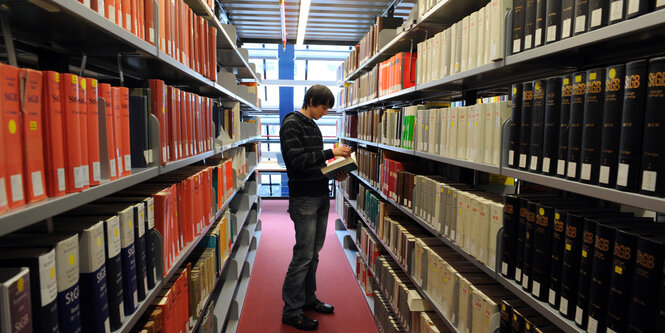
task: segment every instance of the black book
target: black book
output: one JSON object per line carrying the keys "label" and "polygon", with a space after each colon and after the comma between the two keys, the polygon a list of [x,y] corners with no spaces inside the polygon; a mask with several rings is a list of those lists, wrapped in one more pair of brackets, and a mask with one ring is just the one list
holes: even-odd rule
{"label": "black book", "polygon": [[548,13],[547,10],[547,0],[536,0],[536,18],[535,27],[534,48],[539,46],[544,45],[545,40],[546,26],[546,18]]}
{"label": "black book", "polygon": [[538,202],[527,199],[523,199],[521,202],[521,208],[525,203],[527,208],[526,217],[523,225],[520,221],[520,228],[525,230],[523,240],[524,244],[522,270],[522,288],[528,292],[531,292],[532,288],[532,274],[531,270],[533,262],[533,256],[534,228],[537,212]]}
{"label": "black book", "polygon": [[222,125],[223,114],[223,110],[222,106],[216,103],[215,103],[212,110],[213,116],[213,121],[215,132],[215,138],[219,137],[221,133]]}
{"label": "black book", "polygon": [[608,22],[609,12],[609,0],[589,0],[589,19],[588,26],[590,31],[597,29],[604,26],[607,26]]}
{"label": "black book", "polygon": [[567,171],[566,178],[572,180],[577,180],[579,177],[579,167],[581,154],[581,150],[583,129],[584,111],[586,87],[586,72],[578,72],[573,75],[573,87],[571,101],[571,107],[569,125],[568,152],[567,159]]}
{"label": "black book", "polygon": [[533,82],[523,82],[522,106],[520,126],[520,136],[519,157],[519,161],[518,165],[519,169],[527,170],[528,166],[528,158],[530,151],[530,143],[531,123],[533,99]]}
{"label": "black book", "polygon": [[[529,308],[529,305],[517,298],[511,299],[501,299],[500,318],[500,324],[499,333],[508,333],[513,332],[512,328],[513,314],[513,310],[519,311],[520,309]],[[517,320],[517,318],[514,319]]]}
{"label": "black book", "polygon": [[515,265],[517,241],[517,235],[519,228],[519,196],[515,195],[505,195],[504,198],[503,221],[503,229],[501,255],[501,266],[500,270],[502,275],[507,278],[511,279],[515,279]]}
{"label": "black book", "polygon": [[561,12],[562,0],[547,0],[546,11],[545,43],[548,44],[557,41],[561,38]]}
{"label": "black book", "polygon": [[566,178],[566,172],[568,151],[569,127],[572,96],[572,75],[566,75],[562,77],[561,106],[559,125],[558,146],[558,152],[556,170],[556,176],[562,178]]}
{"label": "black book", "polygon": [[143,203],[138,203],[133,206],[134,212],[134,230],[135,248],[136,252],[135,254],[137,278],[137,286],[138,300],[142,301],[146,298],[147,294],[150,289],[148,285],[147,262],[145,229],[145,212]]}
{"label": "black book", "polygon": [[589,0],[575,0],[574,15],[574,20],[573,35],[578,35],[587,31],[588,31],[588,20]]}
{"label": "black book", "polygon": [[522,51],[524,47],[524,35],[525,13],[525,6],[526,0],[513,0],[513,6],[512,29],[512,54],[518,53]]}
{"label": "black book", "polygon": [[662,141],[665,136],[665,112],[663,112],[663,105],[665,105],[665,57],[653,58],[649,60],[649,77],[646,96],[646,105],[644,117],[643,140],[641,162],[641,173],[640,192],[649,195],[656,195],[661,196],[665,195],[665,146]]}
{"label": "black book", "polygon": [[[665,331],[665,278],[660,280],[662,281],[660,288],[659,305],[657,311],[657,315],[656,320],[654,326],[654,332],[661,332]],[[665,264],[663,270],[663,276],[665,277]]]}
{"label": "black book", "polygon": [[534,45],[535,35],[535,31],[536,19],[537,15],[536,0],[526,0],[525,5],[525,10],[524,33],[524,50],[532,49]]}
{"label": "black book", "polygon": [[55,249],[51,248],[35,248],[31,249],[3,249],[0,253],[0,267],[28,267],[30,272],[31,307],[33,332],[40,333],[55,333],[59,332],[59,325],[57,295],[57,283],[56,276],[51,276],[51,272],[55,270]]}
{"label": "black book", "polygon": [[595,184],[598,180],[600,151],[600,145],[602,130],[601,126],[603,114],[605,71],[604,69],[587,70],[585,101],[583,118],[582,141],[582,146],[580,158],[581,164],[580,181],[584,183],[590,183]]}
{"label": "black book", "polygon": [[511,113],[510,132],[508,162],[508,166],[515,168],[517,165],[517,159],[515,158],[519,156],[520,130],[522,103],[522,84],[512,84],[511,107]]}
{"label": "black book", "polygon": [[[625,7],[624,11],[625,19],[629,19],[645,14],[649,12],[650,6],[650,0],[631,0],[629,1],[624,1],[624,7]],[[658,8],[658,3],[661,3],[661,6],[665,4],[662,0],[657,0],[656,8]]]}
{"label": "black book", "polygon": [[109,305],[109,317],[111,330],[116,330],[121,327],[125,318],[124,309],[124,295],[121,252],[120,221],[117,215],[115,216],[108,216],[101,218],[104,222],[104,233],[106,249],[107,290]]}
{"label": "black book", "polygon": [[640,237],[637,243],[637,252],[635,269],[633,275],[631,290],[631,295],[629,305],[627,331],[638,332],[654,332],[654,319],[657,313],[659,290],[662,283],[662,279],[665,245],[665,237],[659,236],[657,237]]}
{"label": "black book", "polygon": [[561,77],[551,77],[546,80],[546,96],[544,120],[542,154],[542,173],[548,175],[554,175],[556,170],[556,163],[558,154],[559,132],[559,126],[561,107]]}
{"label": "black book", "polygon": [[0,317],[3,321],[0,321],[0,331],[10,333],[32,333],[31,297],[31,293],[36,292],[30,289],[30,276],[28,267],[10,267],[6,268],[0,268]]}
{"label": "black book", "polygon": [[626,70],[624,92],[624,100],[621,121],[621,128],[619,158],[619,163],[617,173],[616,189],[635,192],[638,186],[640,155],[642,147],[642,135],[644,116],[644,112],[646,101],[647,75],[648,64],[646,60],[638,60],[626,64]]}
{"label": "black book", "polygon": [[595,214],[598,216],[603,216],[603,214],[615,214],[615,210],[604,208],[595,208],[563,207],[556,207],[554,214],[554,220],[551,240],[550,288],[548,297],[548,301],[554,308],[559,309],[560,303],[560,295],[564,256],[573,247],[568,247],[566,243],[566,230],[567,218],[569,214]]}
{"label": "black book", "polygon": [[573,35],[574,19],[575,0],[561,0],[561,39],[567,38]]}
{"label": "black book", "polygon": [[616,176],[618,160],[618,149],[620,141],[621,112],[623,106],[625,66],[622,64],[613,66],[607,67],[606,72],[605,91],[601,139],[599,178],[598,183],[602,186],[615,187],[616,183]]}
{"label": "black book", "polygon": [[615,236],[618,230],[633,230],[636,232],[640,229],[650,228],[655,229],[662,227],[654,224],[652,219],[641,219],[637,218],[629,221],[621,220],[617,224],[615,220],[609,223],[600,219],[596,229],[596,233],[594,249],[594,255],[591,274],[591,282],[588,294],[588,332],[606,332],[606,325],[607,303],[611,280],[612,263],[614,254],[614,248]]}
{"label": "black book", "polygon": [[130,133],[131,165],[135,167],[144,168],[149,165],[149,155],[151,151],[148,146],[148,128],[149,124],[148,119],[149,114],[147,108],[147,99],[143,96],[129,96]]}
{"label": "black book", "polygon": [[529,155],[530,155],[529,171],[533,172],[540,173],[542,168],[543,139],[544,127],[545,105],[546,100],[545,93],[546,88],[544,80],[533,80],[533,100],[531,122],[530,145]]}
{"label": "black book", "polygon": [[623,0],[610,0],[609,9],[609,13],[608,24],[616,23],[624,20],[625,16],[625,6],[627,1]]}

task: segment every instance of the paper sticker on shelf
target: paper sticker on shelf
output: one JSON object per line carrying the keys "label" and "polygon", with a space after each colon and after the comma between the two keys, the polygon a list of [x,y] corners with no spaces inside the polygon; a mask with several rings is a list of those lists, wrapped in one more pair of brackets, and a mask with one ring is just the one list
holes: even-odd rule
{"label": "paper sticker on shelf", "polygon": [[[619,20],[623,17],[623,0],[619,0],[611,3],[610,12],[610,21]],[[630,5],[631,0],[629,0],[629,14],[630,12]],[[639,0],[635,0],[637,1],[631,1],[639,4]]]}
{"label": "paper sticker on shelf", "polygon": [[562,297],[560,299],[560,306],[559,310],[563,315],[567,315],[568,304],[568,300],[566,298]]}
{"label": "paper sticker on shelf", "polygon": [[565,160],[558,160],[557,167],[557,175],[565,175]]}
{"label": "paper sticker on shelf", "polygon": [[556,292],[554,290],[550,289],[549,290],[549,296],[548,300],[549,304],[554,305],[555,305],[556,301]]}
{"label": "paper sticker on shelf", "polygon": [[557,36],[557,25],[552,25],[547,28],[547,36],[546,41],[548,42],[555,41]]}
{"label": "paper sticker on shelf", "polygon": [[583,180],[590,180],[591,174],[591,164],[587,163],[583,163],[580,177]]}
{"label": "paper sticker on shelf", "polygon": [[602,166],[600,167],[599,178],[599,183],[604,184],[609,184],[609,179],[610,167],[608,166]]}
{"label": "paper sticker on shelf", "polygon": [[602,22],[602,8],[598,8],[598,9],[593,10],[591,14],[591,22],[590,26],[593,27],[600,26]]}
{"label": "paper sticker on shelf", "polygon": [[586,15],[582,15],[575,18],[575,33],[580,32],[584,32],[586,28]]}
{"label": "paper sticker on shelf", "polygon": [[527,155],[525,154],[520,154],[519,167],[522,168],[526,168],[527,166]]}
{"label": "paper sticker on shelf", "polygon": [[627,186],[628,177],[630,165],[623,163],[619,163],[618,170],[617,181],[617,185],[622,186]]}
{"label": "paper sticker on shelf", "polygon": [[657,172],[653,171],[645,171],[647,170],[643,171],[641,189],[647,191],[654,191],[656,190],[656,186]]}

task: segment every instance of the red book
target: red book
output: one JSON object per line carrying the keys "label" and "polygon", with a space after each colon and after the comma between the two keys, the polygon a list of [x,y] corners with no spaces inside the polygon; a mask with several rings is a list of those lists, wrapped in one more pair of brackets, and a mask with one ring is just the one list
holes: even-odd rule
{"label": "red book", "polygon": [[126,87],[118,87],[120,107],[119,106],[120,113],[121,135],[121,145],[119,150],[121,158],[123,159],[122,175],[124,176],[131,175],[131,152],[130,131],[129,98],[129,89]]}
{"label": "red book", "polygon": [[126,30],[130,32],[132,32],[132,0],[121,0],[122,6],[121,22],[120,26],[124,28]]}
{"label": "red book", "polygon": [[169,38],[171,42],[171,57],[177,60],[179,58],[178,54],[177,37],[177,32],[176,9],[176,0],[169,0],[169,4],[168,8],[169,12],[169,20],[168,24],[169,30]]}
{"label": "red book", "polygon": [[154,215],[155,229],[161,234],[163,241],[163,272],[165,278],[172,264],[172,257],[171,236],[167,211],[168,207],[169,194],[168,191],[161,191],[152,195],[154,202]]}
{"label": "red book", "polygon": [[154,17],[155,11],[154,4],[153,0],[139,0],[144,2],[144,8],[145,6],[144,13],[145,11],[144,20],[145,22],[144,27],[144,39],[150,43],[150,44],[155,45],[156,41],[155,40]]}
{"label": "red book", "polygon": [[86,78],[87,86],[86,99],[88,123],[88,162],[90,174],[89,180],[91,185],[96,185],[100,184],[101,180],[100,151],[99,126],[98,97],[98,83],[96,79]]}
{"label": "red book", "polygon": [[417,53],[402,52],[400,53],[402,60],[401,65],[401,69],[398,69],[400,74],[400,80],[402,85],[402,89],[406,89],[415,86],[416,67]]}
{"label": "red book", "polygon": [[71,74],[63,74],[61,90],[62,109],[64,113],[63,122],[63,128],[65,145],[66,187],[67,193],[80,192],[83,188],[84,184],[81,167],[81,132],[78,96],[78,89],[79,83],[78,76]]}
{"label": "red book", "polygon": [[[217,82],[217,56],[216,47],[209,47],[210,55],[209,55],[211,70],[210,74],[210,78],[213,82]],[[209,26],[209,41],[208,45],[216,45],[217,37],[217,30],[214,26]]]}
{"label": "red book", "polygon": [[177,115],[175,101],[175,88],[168,86],[167,89],[167,105],[168,123],[166,126],[168,130],[169,139],[168,144],[169,156],[172,157],[168,160],[178,160],[177,143],[176,144],[177,137],[175,133],[175,130],[177,126]]}
{"label": "red book", "polygon": [[188,144],[187,131],[186,121],[187,99],[187,93],[183,91],[180,91],[180,104],[179,121],[179,125],[181,136],[181,145],[182,149],[181,151],[183,157],[189,157],[190,155]]}
{"label": "red book", "polygon": [[80,131],[81,166],[83,185],[83,189],[89,188],[90,183],[90,169],[88,165],[88,134],[87,103],[86,99],[87,95],[87,82],[85,78],[79,76],[78,95],[79,111],[80,123],[79,121]]}
{"label": "red book", "polygon": [[174,89],[174,107],[175,105],[174,112],[175,112],[174,117],[174,128],[176,148],[177,154],[179,159],[183,159],[182,140],[182,132],[181,134],[182,126],[182,110],[181,93],[182,91],[178,89]]}
{"label": "red book", "polygon": [[231,159],[228,159],[224,161],[225,174],[226,186],[226,198],[228,198],[233,194],[234,188],[233,172],[232,161]]}
{"label": "red book", "polygon": [[168,144],[169,140],[168,123],[168,116],[166,111],[167,91],[166,87],[163,81],[159,80],[149,80],[149,86],[152,92],[151,99],[151,111],[158,119],[160,126],[161,158],[161,164],[164,165],[169,159],[169,153]]}
{"label": "red book", "polygon": [[176,19],[177,23],[177,27],[178,51],[178,58],[181,63],[186,64],[185,45],[185,41],[184,34],[185,36],[184,23],[184,14],[187,7],[183,0],[177,0],[177,7],[178,9],[176,13],[177,15]]}
{"label": "red book", "polygon": [[[166,21],[166,4],[168,0],[158,0],[158,22],[162,22],[162,24],[159,24],[159,45],[160,51],[164,52],[168,54],[168,46],[166,30],[167,31],[166,25],[169,23]],[[151,1],[147,0],[145,1]]]}
{"label": "red book", "polygon": [[9,208],[17,207],[25,204],[25,198],[23,186],[24,182],[23,175],[23,157],[22,144],[21,109],[19,98],[20,94],[19,81],[19,69],[10,65],[0,64],[0,84],[2,92],[1,109],[3,118],[2,123],[4,134],[5,156],[4,154],[7,181],[8,181],[7,187],[8,201]]}
{"label": "red book", "polygon": [[120,87],[111,87],[112,97],[113,121],[114,130],[115,144],[114,156],[116,160],[116,170],[118,177],[122,177],[124,172],[124,163],[122,152],[123,139],[122,136],[124,132],[122,125],[121,97]]}
{"label": "red book", "polygon": [[[42,127],[44,142],[45,175],[47,196],[52,197],[60,196],[66,194],[64,145],[63,136],[63,116],[61,100],[61,74],[51,71],[44,71],[43,76],[42,103],[44,124]],[[0,169],[0,176],[5,175]],[[0,188],[0,196],[2,196],[2,188]],[[0,156],[4,156],[4,153],[0,152]],[[0,206],[3,199],[0,198]],[[5,148],[0,145],[0,149]]]}
{"label": "red book", "polygon": [[125,0],[116,0],[115,4],[116,6],[116,24],[119,26],[124,28],[124,23],[123,8],[123,1],[127,1]]}
{"label": "red book", "polygon": [[196,150],[195,128],[194,123],[195,123],[194,108],[195,95],[189,92],[188,109],[187,113],[188,115],[188,125],[187,123],[188,128],[190,147],[190,154],[195,156],[198,152]]}
{"label": "red book", "polygon": [[21,97],[21,112],[23,124],[23,153],[24,159],[23,164],[25,180],[25,195],[27,203],[35,202],[46,198],[45,179],[44,153],[43,148],[43,137],[42,96],[42,72],[29,69],[21,69],[19,75],[20,79]]}
{"label": "red book", "polygon": [[110,180],[115,180],[119,176],[117,172],[116,149],[116,145],[113,106],[112,87],[108,84],[103,83],[99,85],[99,98],[103,99],[105,103],[105,116],[106,120],[105,139],[107,146],[107,150],[109,162],[109,166]]}
{"label": "red book", "polygon": [[196,70],[196,50],[195,46],[196,42],[195,25],[196,20],[195,19],[196,15],[191,9],[188,16],[188,25],[187,30],[189,34],[189,68]]}

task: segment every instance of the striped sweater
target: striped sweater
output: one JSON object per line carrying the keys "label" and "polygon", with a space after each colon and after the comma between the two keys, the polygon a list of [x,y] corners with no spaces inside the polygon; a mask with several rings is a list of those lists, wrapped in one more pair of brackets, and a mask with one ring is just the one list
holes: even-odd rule
{"label": "striped sweater", "polygon": [[321,173],[320,168],[324,166],[327,159],[333,158],[333,153],[331,149],[323,150],[323,141],[321,132],[315,122],[299,112],[292,112],[285,116],[280,129],[280,137],[281,149],[287,170],[289,191],[289,197],[320,196],[329,194],[328,179]]}

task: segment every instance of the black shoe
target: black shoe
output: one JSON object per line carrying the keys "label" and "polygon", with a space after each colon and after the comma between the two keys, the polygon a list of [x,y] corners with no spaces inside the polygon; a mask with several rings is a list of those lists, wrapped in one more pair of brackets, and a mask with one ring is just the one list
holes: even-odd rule
{"label": "black shoe", "polygon": [[312,310],[319,313],[324,314],[332,314],[334,311],[334,306],[325,303],[318,300],[308,305],[304,306],[304,309],[308,310]]}
{"label": "black shoe", "polygon": [[301,330],[313,330],[317,329],[318,325],[318,321],[310,318],[303,314],[299,314],[291,317],[282,317],[282,321],[283,323],[294,327]]}

